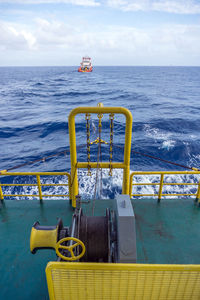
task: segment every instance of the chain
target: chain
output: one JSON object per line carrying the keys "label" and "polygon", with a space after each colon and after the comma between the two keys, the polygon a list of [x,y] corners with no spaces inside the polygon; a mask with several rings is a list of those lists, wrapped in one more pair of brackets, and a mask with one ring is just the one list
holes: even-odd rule
{"label": "chain", "polygon": [[109,157],[110,164],[110,168],[109,175],[112,176],[112,166],[113,150],[113,135],[114,131],[113,133],[114,125],[114,114],[112,113],[109,114],[110,124],[110,151],[109,149],[110,155],[110,159]]}
{"label": "chain", "polygon": [[90,124],[89,122],[90,118],[90,114],[88,113],[86,113],[85,117],[86,123],[87,139],[87,154],[88,170],[88,175],[91,176],[91,172],[90,159]]}
{"label": "chain", "polygon": [[[97,161],[96,176],[95,183],[94,194],[92,208],[92,215],[94,215],[95,204],[95,200],[97,196],[97,185],[99,182],[99,161],[103,162],[102,161],[101,143],[101,142],[102,123],[101,122],[103,115],[104,114],[99,114],[97,115],[99,119],[98,130],[99,135],[97,139],[98,141],[98,148]],[[102,167],[100,170],[101,174],[100,187],[100,197],[102,194]]]}
{"label": "chain", "polygon": [[[103,117],[103,114],[98,114],[99,122],[99,156],[101,163],[102,161],[102,156],[101,145],[101,141],[104,141],[101,139],[102,125],[101,121]],[[100,172],[101,176],[100,187],[100,197],[102,194],[102,169],[101,167]]]}
{"label": "chain", "polygon": [[100,141],[98,136],[95,140],[90,143],[91,145],[100,143],[102,144],[105,143],[103,144],[107,144],[109,143],[101,139]]}

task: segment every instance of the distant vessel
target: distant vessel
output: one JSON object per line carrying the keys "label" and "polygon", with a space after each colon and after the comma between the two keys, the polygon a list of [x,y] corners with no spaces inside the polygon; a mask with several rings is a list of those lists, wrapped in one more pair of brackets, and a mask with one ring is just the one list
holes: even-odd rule
{"label": "distant vessel", "polygon": [[82,61],[80,67],[78,68],[78,72],[92,72],[92,67],[91,58],[87,56],[86,56],[82,58]]}

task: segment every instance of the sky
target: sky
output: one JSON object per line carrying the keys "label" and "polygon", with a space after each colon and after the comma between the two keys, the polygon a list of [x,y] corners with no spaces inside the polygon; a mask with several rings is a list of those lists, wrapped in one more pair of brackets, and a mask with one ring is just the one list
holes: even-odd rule
{"label": "sky", "polygon": [[190,66],[200,66],[200,0],[73,0],[0,0],[0,66],[79,66],[82,56],[89,55],[94,66]]}

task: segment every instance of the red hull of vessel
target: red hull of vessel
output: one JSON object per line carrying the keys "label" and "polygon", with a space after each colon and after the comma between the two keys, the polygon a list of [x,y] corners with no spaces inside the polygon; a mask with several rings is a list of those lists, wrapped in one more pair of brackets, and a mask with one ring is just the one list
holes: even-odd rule
{"label": "red hull of vessel", "polygon": [[92,72],[92,68],[91,66],[88,70],[87,68],[85,69],[81,69],[83,68],[79,67],[78,72]]}

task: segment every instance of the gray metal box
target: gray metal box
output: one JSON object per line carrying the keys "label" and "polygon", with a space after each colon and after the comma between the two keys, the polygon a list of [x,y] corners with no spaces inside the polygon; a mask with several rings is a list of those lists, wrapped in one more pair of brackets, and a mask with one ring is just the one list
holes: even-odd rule
{"label": "gray metal box", "polygon": [[118,251],[118,262],[121,263],[136,263],[137,258],[136,243],[135,217],[133,209],[132,204],[128,195],[117,195],[116,199],[116,209],[117,229]]}

